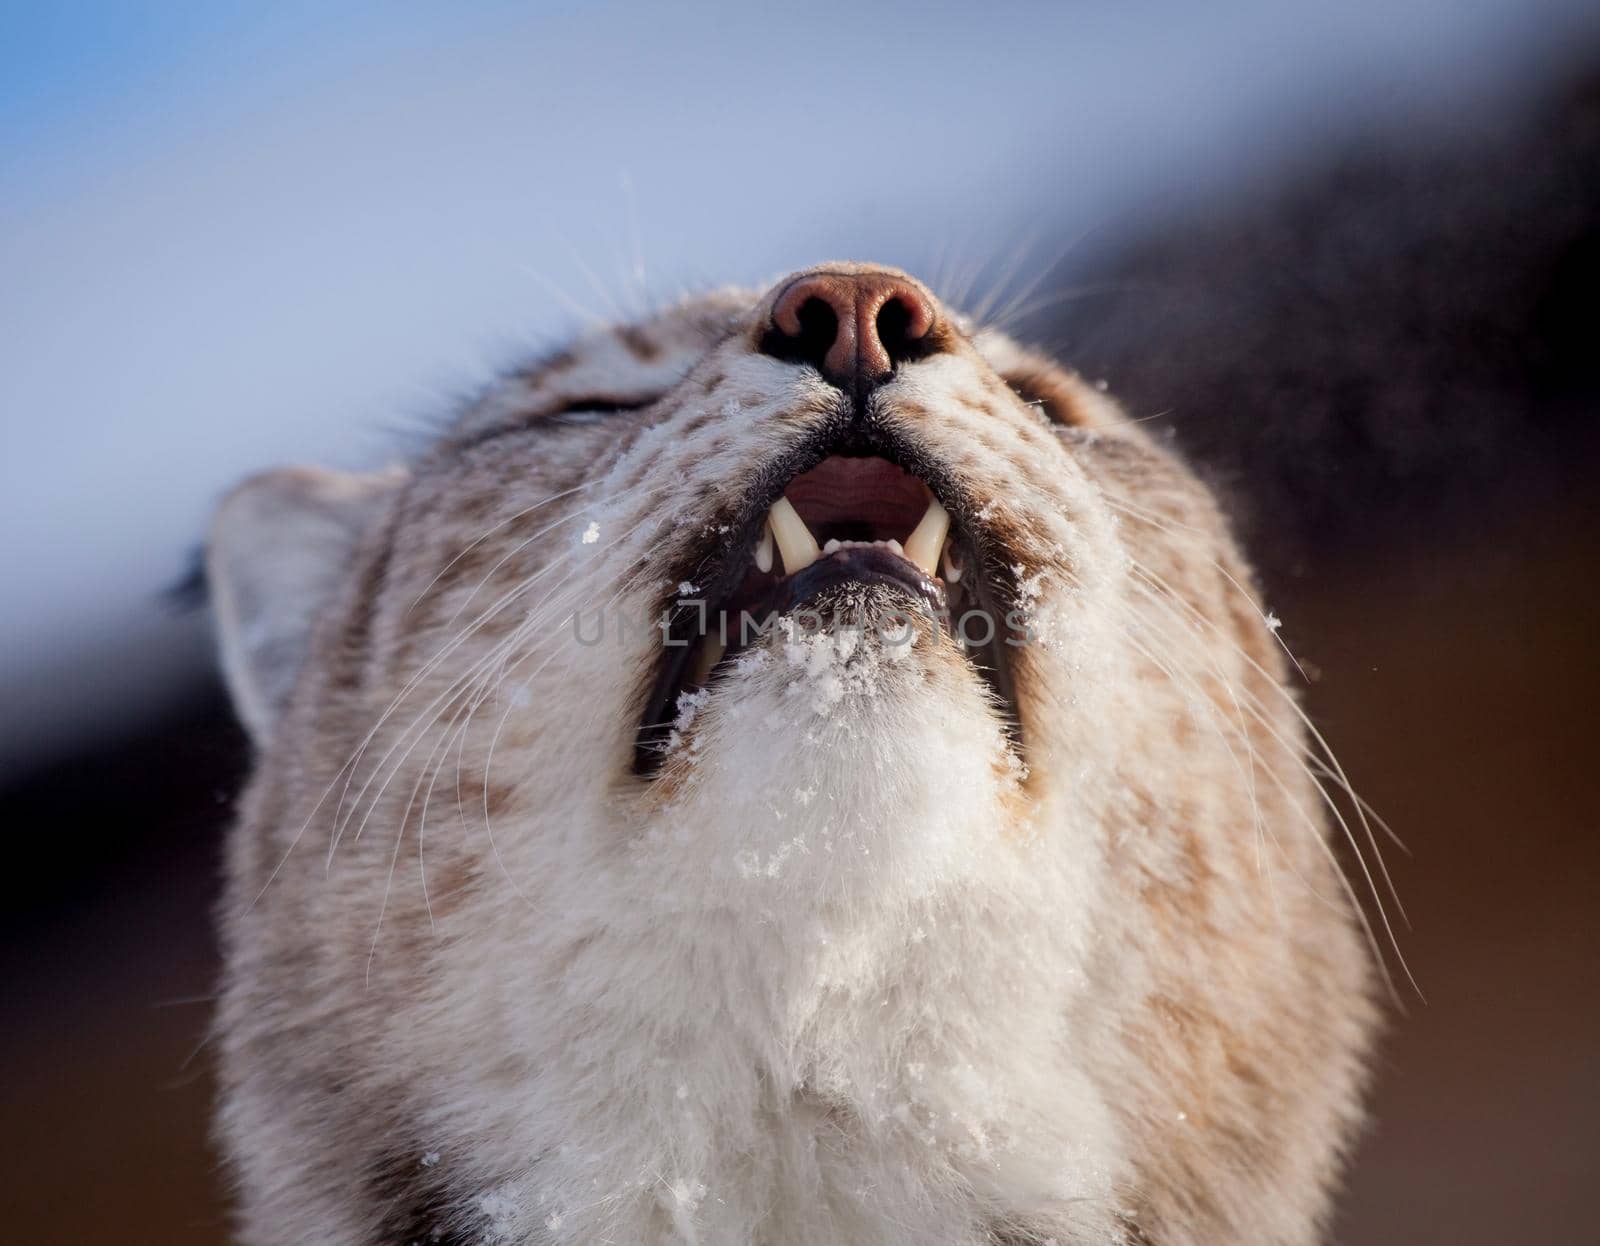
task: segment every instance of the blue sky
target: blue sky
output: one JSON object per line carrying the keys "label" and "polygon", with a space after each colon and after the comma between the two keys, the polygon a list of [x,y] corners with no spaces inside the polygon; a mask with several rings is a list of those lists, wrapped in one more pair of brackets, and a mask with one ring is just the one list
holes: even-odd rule
{"label": "blue sky", "polygon": [[580,324],[696,283],[765,281],[797,265],[840,255],[902,264],[934,279],[1110,245],[1130,221],[1202,195],[1247,195],[1260,176],[1326,138],[1392,114],[1425,114],[1437,127],[1470,126],[1527,81],[1589,6],[1557,0],[1206,4],[1125,0],[1044,5],[456,4],[0,4],[0,532],[0,704],[0,776],[94,724],[109,728],[193,679],[207,657],[199,627],[163,615],[154,593],[179,572],[216,496],[243,473],[289,461],[376,465],[492,369]]}

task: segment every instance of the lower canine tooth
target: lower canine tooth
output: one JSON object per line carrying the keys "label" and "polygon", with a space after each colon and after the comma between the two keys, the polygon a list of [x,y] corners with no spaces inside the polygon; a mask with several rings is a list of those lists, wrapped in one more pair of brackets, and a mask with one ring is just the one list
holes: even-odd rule
{"label": "lower canine tooth", "polygon": [[937,567],[949,528],[950,518],[948,513],[936,499],[930,498],[928,509],[914,530],[904,543],[904,555],[931,577],[937,575]]}
{"label": "lower canine tooth", "polygon": [[946,545],[943,556],[941,565],[943,576],[947,583],[954,584],[959,582],[964,572],[964,568],[953,542]]}
{"label": "lower canine tooth", "polygon": [[755,561],[758,568],[762,573],[770,573],[773,566],[774,540],[770,522],[764,520],[762,534],[755,550]]}
{"label": "lower canine tooth", "polygon": [[776,541],[786,575],[792,575],[816,560],[820,552],[814,537],[786,497],[780,497],[771,508],[768,519],[770,529]]}
{"label": "lower canine tooth", "polygon": [[690,682],[697,685],[704,685],[711,671],[724,654],[726,647],[719,637],[707,636],[696,659]]}

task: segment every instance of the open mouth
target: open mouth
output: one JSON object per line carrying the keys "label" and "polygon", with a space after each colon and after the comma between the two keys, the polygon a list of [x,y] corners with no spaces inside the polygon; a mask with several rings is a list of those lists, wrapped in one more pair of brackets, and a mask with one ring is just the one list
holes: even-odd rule
{"label": "open mouth", "polygon": [[1001,586],[986,574],[982,533],[956,503],[953,513],[924,479],[884,456],[852,449],[828,454],[762,497],[753,495],[745,521],[731,526],[736,538],[696,563],[698,574],[680,584],[676,608],[671,612],[665,650],[637,737],[635,771],[647,775],[659,767],[682,695],[702,688],[780,618],[796,619],[803,628],[827,627],[832,621],[817,607],[851,585],[882,586],[905,605],[905,615],[924,614],[955,639],[993,693],[1011,731],[1017,722],[1006,659]]}

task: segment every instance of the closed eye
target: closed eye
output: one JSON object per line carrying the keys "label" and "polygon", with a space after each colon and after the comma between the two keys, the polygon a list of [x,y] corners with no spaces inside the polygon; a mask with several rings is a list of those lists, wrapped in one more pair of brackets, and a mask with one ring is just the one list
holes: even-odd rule
{"label": "closed eye", "polygon": [[600,416],[640,410],[657,400],[656,394],[643,398],[622,399],[599,396],[587,396],[569,400],[559,407],[542,415],[540,419],[560,419],[570,422],[571,417],[589,415]]}
{"label": "closed eye", "polygon": [[589,395],[571,399],[554,408],[539,411],[535,414],[483,429],[457,443],[457,449],[468,449],[510,434],[534,432],[551,427],[566,427],[596,422],[612,415],[642,410],[658,400],[659,395],[629,398],[618,398],[596,395]]}

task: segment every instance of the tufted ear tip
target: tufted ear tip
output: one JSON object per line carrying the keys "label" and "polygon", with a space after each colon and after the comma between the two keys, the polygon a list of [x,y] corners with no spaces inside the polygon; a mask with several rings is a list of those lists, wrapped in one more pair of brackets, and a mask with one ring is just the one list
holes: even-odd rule
{"label": "tufted ear tip", "polygon": [[211,596],[223,673],[238,714],[258,746],[266,743],[291,693],[316,622],[341,585],[356,547],[406,477],[400,468],[359,476],[313,468],[288,468],[255,475],[234,488],[221,501],[211,523],[205,550],[205,577]]}

